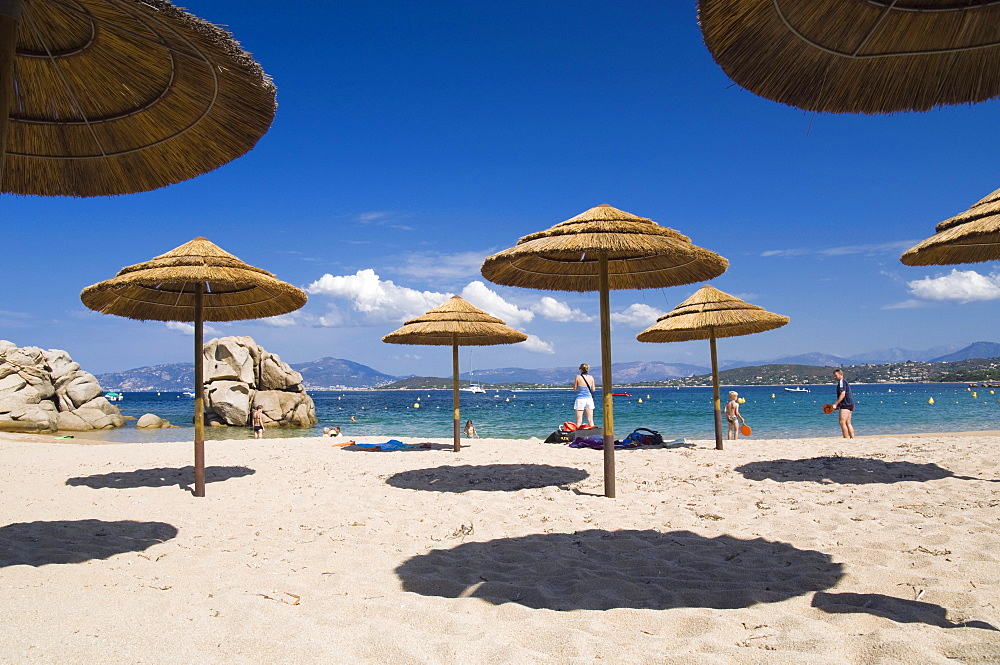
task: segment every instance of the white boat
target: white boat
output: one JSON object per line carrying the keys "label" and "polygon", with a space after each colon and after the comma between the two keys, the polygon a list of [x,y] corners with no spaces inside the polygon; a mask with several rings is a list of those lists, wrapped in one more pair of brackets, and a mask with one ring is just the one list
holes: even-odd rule
{"label": "white boat", "polygon": [[790,392],[794,392],[807,393],[811,392],[810,389],[802,387],[793,387],[795,388],[784,387],[784,390]]}
{"label": "white boat", "polygon": [[195,397],[195,393],[192,391],[184,391],[182,394],[185,396],[193,398]]}
{"label": "white boat", "polygon": [[473,384],[459,390],[466,392],[485,394],[487,391],[479,385]]}
{"label": "white boat", "polygon": [[123,400],[124,395],[120,392],[110,391],[105,393],[105,397],[109,402],[119,401]]}

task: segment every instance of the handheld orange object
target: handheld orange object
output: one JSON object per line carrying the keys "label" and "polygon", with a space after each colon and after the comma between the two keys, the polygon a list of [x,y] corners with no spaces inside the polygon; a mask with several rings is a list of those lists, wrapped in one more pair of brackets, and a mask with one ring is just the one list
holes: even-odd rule
{"label": "handheld orange object", "polygon": [[824,414],[828,414],[832,413],[834,409],[832,404],[824,404],[822,408]]}
{"label": "handheld orange object", "polygon": [[752,434],[752,430],[748,425],[744,424],[743,424],[740,429],[741,434],[745,436],[749,436]]}

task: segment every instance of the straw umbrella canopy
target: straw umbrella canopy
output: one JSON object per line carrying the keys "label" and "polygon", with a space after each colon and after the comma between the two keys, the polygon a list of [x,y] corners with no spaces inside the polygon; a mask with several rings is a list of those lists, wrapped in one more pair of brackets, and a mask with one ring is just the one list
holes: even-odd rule
{"label": "straw umbrella canopy", "polygon": [[146,191],[183,181],[214,169],[248,152],[268,129],[275,113],[275,87],[259,66],[227,32],[162,0],[0,0],[0,191],[19,194],[85,196],[112,195]]}
{"label": "straw umbrella canopy", "polygon": [[772,313],[719,290],[707,284],[680,304],[674,310],[659,318],[656,323],[637,335],[638,341],[659,343],[709,339],[710,343],[715,424],[716,449],[723,450],[718,364],[716,338],[748,335],[775,329],[789,323],[789,317]]}
{"label": "straw umbrella canopy", "polygon": [[459,296],[454,296],[443,304],[418,317],[406,322],[401,328],[383,337],[382,341],[389,343],[419,345],[452,346],[453,384],[453,419],[454,451],[458,452],[461,446],[460,437],[459,362],[458,346],[486,346],[518,343],[527,340],[527,335],[508,326],[501,320],[472,305]]}
{"label": "straw umbrella canopy", "polygon": [[599,291],[601,330],[605,495],[615,497],[614,466],[614,440],[609,290],[659,288],[709,280],[723,273],[728,268],[728,261],[719,255],[692,244],[690,238],[672,229],[605,204],[593,208],[543,231],[522,237],[515,246],[487,258],[482,268],[482,275],[492,282],[505,285],[548,290]]}
{"label": "straw umbrella canopy", "polygon": [[113,314],[137,320],[194,322],[195,403],[194,408],[195,440],[195,496],[205,496],[204,465],[203,321],[235,321],[276,316],[299,309],[306,303],[304,291],[277,279],[271,272],[247,264],[203,237],[199,237],[149,261],[124,268],[113,278],[85,288],[80,297],[87,307],[105,314]]}
{"label": "straw umbrella canopy", "polygon": [[759,96],[812,111],[869,114],[929,110],[937,106],[981,102],[1000,95],[1000,4],[993,0],[699,0],[699,18],[704,40],[718,65],[738,84]]}
{"label": "straw umbrella canopy", "polygon": [[1000,188],[972,206],[969,210],[944,221],[935,226],[937,233],[904,253],[900,260],[906,265],[915,266],[970,263],[1000,260]]}

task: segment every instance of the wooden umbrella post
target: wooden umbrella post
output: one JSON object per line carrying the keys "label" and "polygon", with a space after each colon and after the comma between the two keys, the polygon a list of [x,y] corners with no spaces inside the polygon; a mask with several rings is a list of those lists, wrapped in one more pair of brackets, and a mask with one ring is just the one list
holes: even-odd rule
{"label": "wooden umbrella post", "polygon": [[22,0],[0,0],[0,189],[3,185],[4,159],[6,148],[10,110],[12,106],[13,94],[13,66],[16,53],[17,36],[22,6]]}
{"label": "wooden umbrella post", "polygon": [[460,403],[459,380],[459,350],[457,338],[457,333],[453,337],[453,418],[454,452],[459,452],[461,448],[460,437],[461,432],[460,421]]}
{"label": "wooden umbrella post", "polygon": [[194,497],[205,497],[205,466],[203,368],[203,283],[198,282],[195,292],[195,319],[194,342],[195,348],[194,371],[194,402],[194,420],[195,432],[194,443],[195,461],[194,474],[195,484]]}
{"label": "wooden umbrella post", "polygon": [[722,427],[719,376],[716,339],[714,326],[710,330],[710,342],[712,373],[715,427],[716,449],[723,450]]}
{"label": "wooden umbrella post", "polygon": [[608,256],[601,252],[599,259],[599,272],[601,335],[602,389],[603,411],[602,415],[604,435],[604,473],[605,497],[615,498],[614,422],[613,413],[613,396],[611,352],[609,280]]}

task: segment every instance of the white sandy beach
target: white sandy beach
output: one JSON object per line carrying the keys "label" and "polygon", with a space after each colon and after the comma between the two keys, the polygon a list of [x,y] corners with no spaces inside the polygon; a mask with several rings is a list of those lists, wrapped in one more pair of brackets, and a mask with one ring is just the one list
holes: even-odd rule
{"label": "white sandy beach", "polygon": [[339,449],[323,438],[208,442],[207,497],[191,496],[191,443],[85,445],[53,442],[52,436],[0,434],[0,663],[639,663],[986,664],[1000,661],[1000,432],[841,439],[741,440],[718,452],[708,440],[677,448],[617,451],[618,499],[602,497],[602,452],[529,441],[474,440],[459,454],[446,445],[420,451],[364,452]]}

